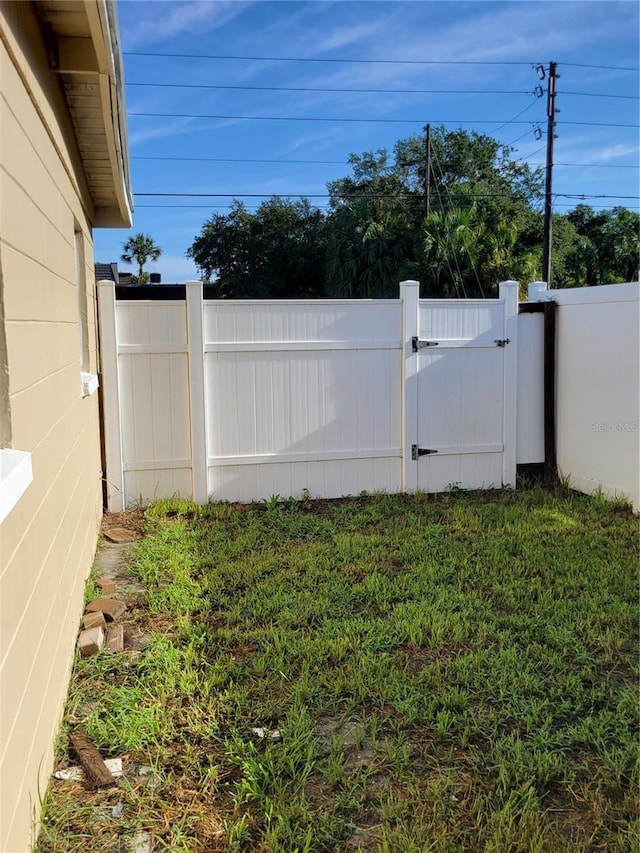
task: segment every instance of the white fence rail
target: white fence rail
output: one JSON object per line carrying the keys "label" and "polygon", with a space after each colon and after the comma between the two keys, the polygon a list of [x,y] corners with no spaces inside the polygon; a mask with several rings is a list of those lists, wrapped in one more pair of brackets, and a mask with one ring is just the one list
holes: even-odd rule
{"label": "white fence rail", "polygon": [[[186,285],[186,300],[116,300],[113,282],[99,283],[109,510],[116,511],[136,502],[174,495],[193,497],[196,501],[219,500],[247,501],[275,495],[298,495],[306,488],[312,496],[334,497],[366,491],[438,491],[452,484],[468,487],[515,486],[516,461],[518,340],[517,283],[504,282],[497,300],[419,300],[417,282],[402,282],[399,300],[204,301],[200,282]],[[432,346],[413,344],[430,337]]]}

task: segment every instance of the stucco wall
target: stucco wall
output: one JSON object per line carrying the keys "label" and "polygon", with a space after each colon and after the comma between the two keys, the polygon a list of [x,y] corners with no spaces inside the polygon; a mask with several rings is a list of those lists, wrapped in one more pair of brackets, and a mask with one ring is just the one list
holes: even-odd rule
{"label": "stucco wall", "polygon": [[0,527],[0,851],[22,853],[29,848],[32,822],[38,815],[39,791],[44,793],[52,766],[54,740],[63,709],[82,604],[83,586],[94,554],[101,511],[101,475],[97,394],[82,397],[75,231],[80,230],[83,247],[90,371],[96,372],[95,317],[90,202],[82,206],[88,196],[59,80],[48,68],[45,44],[31,3],[8,3],[0,5],[0,239],[12,447],[32,453],[33,481]]}

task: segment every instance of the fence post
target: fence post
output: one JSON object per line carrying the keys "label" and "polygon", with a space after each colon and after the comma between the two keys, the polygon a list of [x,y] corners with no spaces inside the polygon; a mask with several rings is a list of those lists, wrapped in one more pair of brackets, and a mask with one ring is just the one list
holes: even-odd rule
{"label": "fence post", "polygon": [[509,344],[504,347],[504,383],[503,424],[503,468],[502,477],[503,485],[516,488],[517,397],[517,366],[518,344],[518,292],[519,286],[517,281],[506,281],[499,284],[499,298],[504,301],[504,337],[509,340]]}
{"label": "fence post", "polygon": [[546,282],[538,281],[528,284],[528,302],[539,302],[544,300],[544,293],[548,291],[548,286]]}
{"label": "fence post", "polygon": [[206,504],[209,498],[208,491],[208,462],[207,453],[204,366],[204,347],[203,286],[201,281],[191,281],[186,283],[186,302],[189,376],[191,447],[192,467],[192,494],[194,502],[198,504]]}
{"label": "fence post", "polygon": [[98,283],[98,300],[100,351],[100,365],[103,409],[103,421],[106,469],[103,473],[106,482],[107,508],[109,512],[120,512],[126,509],[124,486],[120,405],[119,398],[119,370],[117,346],[115,282],[101,279]]}
{"label": "fence post", "polygon": [[538,281],[528,284],[528,296],[529,302],[544,302],[543,346],[544,394],[544,476],[545,484],[551,485],[557,477],[556,392],[556,312],[557,304],[549,291],[547,282]]}
{"label": "fence post", "polygon": [[402,304],[402,469],[402,492],[415,492],[418,488],[418,466],[411,456],[411,446],[418,443],[418,359],[413,350],[412,338],[419,335],[419,282],[411,280],[400,282],[400,296]]}

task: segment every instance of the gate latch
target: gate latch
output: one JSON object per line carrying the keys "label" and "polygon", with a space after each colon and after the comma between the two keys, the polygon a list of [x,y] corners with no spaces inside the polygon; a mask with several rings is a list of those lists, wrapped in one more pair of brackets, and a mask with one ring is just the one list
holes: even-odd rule
{"label": "gate latch", "polygon": [[412,461],[417,461],[420,456],[434,454],[438,452],[437,450],[433,449],[424,448],[420,448],[415,444],[411,446],[411,455]]}
{"label": "gate latch", "polygon": [[507,344],[511,343],[509,338],[505,339],[495,339],[495,343],[498,347],[502,347],[503,349]]}
{"label": "gate latch", "polygon": [[438,346],[438,342],[435,341],[421,340],[416,336],[412,336],[412,351],[417,352],[421,349],[434,346]]}

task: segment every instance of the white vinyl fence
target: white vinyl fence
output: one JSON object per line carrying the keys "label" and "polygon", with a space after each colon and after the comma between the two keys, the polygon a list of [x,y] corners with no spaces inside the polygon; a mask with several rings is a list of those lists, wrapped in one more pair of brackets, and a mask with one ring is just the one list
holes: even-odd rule
{"label": "white vinyl fence", "polygon": [[[211,500],[247,501],[275,496],[299,496],[305,489],[314,497],[335,497],[367,491],[440,491],[455,485],[464,488],[516,486],[517,410],[530,405],[529,394],[517,393],[518,327],[517,282],[504,282],[496,300],[419,300],[417,282],[402,282],[399,300],[204,301],[200,282],[186,284],[186,300],[116,300],[112,282],[99,282],[108,495],[108,508],[114,512],[134,503],[174,495],[188,496],[201,503]],[[535,442],[523,431],[523,453],[535,456]]]}
{"label": "white vinyl fence", "polygon": [[560,476],[567,478],[572,488],[589,493],[599,490],[610,496],[620,496],[629,499],[637,512],[640,508],[640,456],[639,452],[640,362],[639,342],[640,308],[639,296],[640,286],[637,282],[621,284],[556,290],[546,290],[544,285],[536,292],[530,292],[530,299],[556,302],[556,414],[557,462]]}

